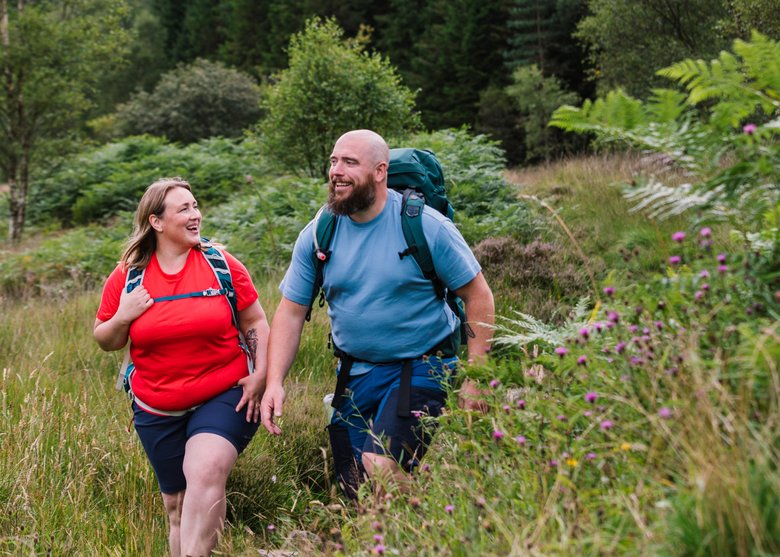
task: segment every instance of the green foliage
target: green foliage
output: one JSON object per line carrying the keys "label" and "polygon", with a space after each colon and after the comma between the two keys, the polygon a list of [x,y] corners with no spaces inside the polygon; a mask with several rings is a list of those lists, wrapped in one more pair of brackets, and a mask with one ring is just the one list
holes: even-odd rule
{"label": "green foliage", "polygon": [[400,136],[418,125],[418,117],[414,111],[414,94],[402,85],[394,68],[380,55],[366,53],[361,40],[343,41],[343,32],[334,21],[315,18],[308,21],[305,30],[291,38],[289,49],[289,67],[277,76],[274,84],[267,89],[264,104],[267,114],[259,127],[265,154],[289,171],[306,173],[309,177],[320,178],[325,176],[332,145],[341,134],[352,129],[369,128],[388,138]]}
{"label": "green foliage", "polygon": [[179,175],[190,182],[204,209],[225,200],[234,193],[251,187],[253,177],[262,175],[264,171],[257,144],[250,140],[236,141],[216,138],[181,147],[167,143],[163,139],[144,136],[129,138],[101,147],[64,161],[51,171],[34,182],[31,197],[31,219],[40,223],[53,219],[60,221],[63,225],[82,224],[105,219],[122,211],[134,211],[138,201],[148,185],[161,177]]}
{"label": "green foliage", "polygon": [[259,101],[260,89],[250,76],[226,67],[222,64],[199,59],[189,65],[182,65],[164,74],[152,92],[139,91],[126,103],[118,107],[116,117],[119,134],[149,134],[163,136],[170,140],[188,143],[217,136],[239,137],[244,129],[251,127],[260,117]]}
{"label": "green foliage", "polygon": [[654,74],[654,69],[685,57],[713,57],[726,45],[726,40],[719,31],[722,20],[726,19],[728,12],[727,3],[721,0],[676,0],[669,2],[654,0],[644,0],[616,3],[611,0],[591,0],[588,4],[590,13],[578,22],[576,36],[587,45],[590,61],[593,69],[592,76],[601,91],[617,88],[622,88],[633,96],[644,98],[651,89],[662,84]]}
{"label": "green foliage", "polygon": [[[655,96],[643,104],[618,90],[592,103],[587,100],[581,108],[563,107],[554,112],[551,124],[569,131],[594,133],[602,140],[616,142],[660,154],[663,168],[650,169],[650,175],[631,196],[657,216],[669,215],[690,207],[710,209],[716,214],[729,215],[742,229],[753,230],[762,226],[764,216],[777,205],[780,194],[780,163],[780,148],[777,140],[778,122],[780,115],[780,44],[756,33],[751,42],[734,41],[734,55],[725,52],[709,63],[686,60],[657,72],[677,81],[688,93],[684,95],[677,91],[655,90]],[[664,172],[668,178],[674,169],[683,169],[687,183],[681,187],[671,187],[664,183]]]}
{"label": "green foliage", "polygon": [[565,90],[557,78],[544,76],[537,65],[517,67],[512,74],[513,84],[506,87],[506,91],[518,107],[520,127],[524,130],[525,156],[527,161],[543,159],[548,160],[566,151],[566,138],[561,136],[560,131],[546,126],[554,110],[561,106],[575,103],[580,100],[576,94]]}

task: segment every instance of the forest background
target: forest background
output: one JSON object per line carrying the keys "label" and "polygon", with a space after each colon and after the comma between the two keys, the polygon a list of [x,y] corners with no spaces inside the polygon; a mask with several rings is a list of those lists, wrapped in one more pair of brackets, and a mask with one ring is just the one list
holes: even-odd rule
{"label": "forest background", "polygon": [[136,202],[149,182],[163,175],[182,175],[191,182],[204,210],[204,231],[247,263],[270,317],[280,296],[276,288],[298,231],[322,203],[328,154],[334,140],[348,128],[373,127],[395,144],[434,149],[443,163],[459,226],[497,294],[497,345],[489,363],[460,372],[482,382],[490,410],[481,416],[450,407],[412,498],[393,492],[378,502],[366,491],[357,506],[344,502],[331,479],[321,399],[333,383],[324,311],[315,314],[290,378],[290,402],[282,440],[258,435],[230,479],[229,524],[219,548],[222,553],[483,555],[572,554],[770,555],[780,553],[780,482],[777,471],[780,386],[778,206],[780,74],[780,2],[776,0],[563,0],[326,2],[304,1],[0,0],[0,220],[7,231],[0,255],[1,357],[0,455],[0,552],[10,554],[158,554],[164,551],[166,530],[152,475],[134,436],[125,431],[130,412],[112,384],[119,355],[100,353],[90,336],[100,286],[120,255]]}

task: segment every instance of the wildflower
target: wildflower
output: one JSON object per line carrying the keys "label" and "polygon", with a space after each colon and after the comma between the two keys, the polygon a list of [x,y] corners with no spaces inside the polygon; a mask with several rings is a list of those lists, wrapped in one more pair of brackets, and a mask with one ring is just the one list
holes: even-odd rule
{"label": "wildflower", "polygon": [[723,264],[722,264],[718,266],[718,272],[722,274],[724,274],[728,272],[728,266]]}
{"label": "wildflower", "polygon": [[696,300],[700,300],[701,299],[705,296],[705,292],[701,290],[699,290],[695,292],[694,297]]}
{"label": "wildflower", "polygon": [[494,430],[492,435],[493,439],[497,441],[501,440],[504,436],[505,435],[502,431],[498,430]]}
{"label": "wildflower", "polygon": [[632,324],[628,326],[628,328],[629,332],[634,333],[638,330],[638,326],[633,324]]}
{"label": "wildflower", "polygon": [[613,295],[615,291],[614,287],[608,286],[603,289],[604,294],[608,296],[613,296]]}
{"label": "wildflower", "polygon": [[378,543],[382,543],[384,538],[382,534],[374,534],[373,539],[374,541]]}
{"label": "wildflower", "polygon": [[410,497],[409,502],[410,505],[415,508],[420,506],[421,502],[421,500],[417,497],[412,496],[414,497]]}
{"label": "wildflower", "polygon": [[630,451],[632,447],[633,446],[629,443],[625,442],[621,444],[620,449],[624,451]]}
{"label": "wildflower", "polygon": [[709,290],[710,287],[708,283],[702,283],[700,287],[701,290],[705,291]]}
{"label": "wildflower", "polygon": [[614,425],[612,421],[610,420],[603,420],[600,424],[600,428],[605,431],[607,431],[611,429]]}
{"label": "wildflower", "polygon": [[710,274],[708,271],[709,270],[704,269],[699,273],[699,277],[702,278],[709,278]]}
{"label": "wildflower", "polygon": [[681,263],[681,257],[676,255],[669,257],[668,262],[672,265],[677,265]]}
{"label": "wildflower", "polygon": [[449,504],[444,507],[445,512],[449,513],[447,514],[452,514],[454,510],[454,505],[450,504]]}
{"label": "wildflower", "polygon": [[585,400],[590,403],[594,403],[597,399],[599,395],[595,392],[592,391],[585,394]]}
{"label": "wildflower", "polygon": [[664,325],[663,321],[657,320],[654,323],[656,329],[661,330],[663,329]]}
{"label": "wildflower", "polygon": [[722,264],[726,263],[726,257],[727,257],[725,253],[719,253],[716,258],[717,258],[717,261]]}
{"label": "wildflower", "polygon": [[680,231],[676,231],[672,236],[672,240],[676,242],[681,242],[685,239],[686,235],[685,232]]}
{"label": "wildflower", "polygon": [[708,227],[703,227],[700,231],[699,233],[702,238],[707,238],[711,237],[712,232],[710,228]]}
{"label": "wildflower", "polygon": [[663,419],[667,419],[671,418],[673,413],[671,409],[667,407],[661,407],[658,411],[658,415]]}
{"label": "wildflower", "polygon": [[502,410],[503,409],[505,413],[509,413],[511,411],[511,407],[510,406],[505,404],[505,405],[502,406]]}
{"label": "wildflower", "polygon": [[562,414],[558,414],[560,415],[557,415],[556,419],[563,422],[564,421],[566,421],[566,416]]}
{"label": "wildflower", "polygon": [[381,555],[385,554],[385,546],[382,544],[378,544],[372,549],[372,554]]}
{"label": "wildflower", "polygon": [[424,463],[421,468],[421,469],[423,472],[427,472],[430,470],[430,466],[426,463]]}
{"label": "wildflower", "polygon": [[558,461],[554,459],[553,459],[549,461],[549,466],[552,468],[557,468],[558,464]]}
{"label": "wildflower", "polygon": [[269,524],[267,525],[267,529],[270,533],[271,532],[275,531],[276,528],[274,524]]}
{"label": "wildflower", "polygon": [[644,363],[642,358],[641,358],[637,356],[632,356],[630,359],[630,364],[634,366],[638,366]]}
{"label": "wildflower", "polygon": [[526,437],[522,435],[519,435],[515,437],[515,440],[519,445],[524,446],[526,443]]}
{"label": "wildflower", "polygon": [[586,454],[585,459],[588,460],[593,460],[597,457],[596,453],[592,452],[590,452]]}
{"label": "wildflower", "polygon": [[489,383],[489,384],[491,388],[496,388],[501,383],[499,379],[492,379]]}
{"label": "wildflower", "polygon": [[380,531],[382,530],[382,526],[381,522],[374,520],[371,524],[371,528],[375,530]]}
{"label": "wildflower", "polygon": [[600,322],[595,322],[594,325],[593,324],[595,330],[600,333],[603,329],[604,325]]}
{"label": "wildflower", "polygon": [[609,311],[607,315],[607,318],[609,322],[615,323],[619,322],[620,317],[618,313],[614,311]]}
{"label": "wildflower", "polygon": [[588,328],[586,327],[584,327],[579,330],[580,337],[581,335],[584,339],[588,339],[590,332]]}
{"label": "wildflower", "polygon": [[590,417],[592,415],[592,411],[588,410],[584,412],[584,416],[586,417]]}
{"label": "wildflower", "polygon": [[578,462],[576,459],[572,458],[568,458],[566,461],[567,465],[572,468],[574,468],[578,466]]}
{"label": "wildflower", "polygon": [[519,409],[524,410],[526,405],[526,403],[524,399],[519,399],[516,404]]}
{"label": "wildflower", "polygon": [[562,358],[568,353],[568,349],[562,346],[560,346],[555,348],[555,352],[558,356]]}
{"label": "wildflower", "polygon": [[577,364],[580,365],[586,365],[587,361],[587,359],[585,355],[581,355],[577,360]]}
{"label": "wildflower", "polygon": [[616,353],[620,354],[624,351],[627,345],[625,342],[621,341],[616,344],[614,349]]}
{"label": "wildflower", "polygon": [[749,123],[743,126],[743,132],[747,135],[752,135],[757,131],[757,127],[754,123]]}

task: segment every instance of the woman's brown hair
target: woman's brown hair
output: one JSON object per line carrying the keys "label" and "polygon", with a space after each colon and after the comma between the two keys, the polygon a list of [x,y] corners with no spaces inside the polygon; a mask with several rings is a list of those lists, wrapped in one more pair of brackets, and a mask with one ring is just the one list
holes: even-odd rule
{"label": "woman's brown hair", "polygon": [[160,178],[148,186],[139,203],[135,213],[133,230],[120,261],[125,268],[135,267],[141,269],[145,268],[149,263],[157,245],[155,232],[149,221],[151,214],[161,217],[165,209],[164,201],[167,194],[171,189],[178,187],[184,188],[191,192],[191,185],[180,177]]}

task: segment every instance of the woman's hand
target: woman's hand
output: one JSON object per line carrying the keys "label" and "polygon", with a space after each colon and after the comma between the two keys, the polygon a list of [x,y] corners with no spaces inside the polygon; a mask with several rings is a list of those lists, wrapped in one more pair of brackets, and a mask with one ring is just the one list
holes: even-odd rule
{"label": "woman's hand", "polygon": [[142,284],[129,293],[123,288],[121,294],[118,308],[114,318],[121,323],[128,325],[144,313],[154,304],[154,300]]}
{"label": "woman's hand", "polygon": [[240,379],[238,384],[243,387],[243,395],[235,409],[237,413],[245,406],[247,407],[246,418],[247,422],[251,421],[255,423],[259,422],[261,406],[260,400],[265,390],[266,379],[264,373],[257,372]]}

